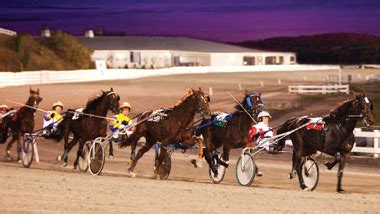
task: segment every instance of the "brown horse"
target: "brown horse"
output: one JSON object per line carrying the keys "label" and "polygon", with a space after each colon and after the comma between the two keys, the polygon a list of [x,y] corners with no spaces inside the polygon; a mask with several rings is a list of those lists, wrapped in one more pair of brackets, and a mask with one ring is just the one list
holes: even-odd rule
{"label": "brown horse", "polygon": [[[253,121],[251,117],[256,118],[258,114],[262,109],[264,105],[264,103],[260,93],[250,92],[246,90],[244,94],[244,97],[241,103],[242,106],[238,105],[235,105],[236,111],[228,115],[228,120],[224,126],[217,126],[214,122],[219,113],[214,113],[211,115],[211,119],[202,121],[200,128],[198,128],[204,139],[206,145],[212,145],[208,148],[205,148],[205,158],[209,165],[213,165],[211,163],[212,157],[216,157],[216,149],[223,146],[223,160],[217,158],[216,160],[221,164],[228,168],[229,164],[229,158],[230,148],[236,148],[243,147],[248,145],[246,141],[247,136],[250,129],[253,124]],[[216,169],[211,168],[216,175],[218,173]],[[211,158],[208,154],[212,154]],[[206,150],[211,149],[211,152]]]}
{"label": "brown horse", "polygon": [[38,88],[35,92],[31,87],[29,91],[30,94],[28,99],[24,106],[20,108],[14,113],[12,117],[5,118],[7,121],[12,136],[6,148],[6,159],[11,161],[10,150],[14,142],[17,141],[17,148],[18,156],[17,160],[21,160],[21,148],[23,137],[25,133],[31,133],[34,129],[34,115],[36,110],[30,107],[37,108],[39,104],[42,100],[42,96],[41,98]]}
{"label": "brown horse", "polygon": [[[302,177],[302,159],[319,151],[335,157],[335,160],[326,164],[326,165],[330,171],[339,161],[337,192],[342,192],[342,180],[345,161],[352,148],[355,141],[353,131],[356,126],[358,120],[362,120],[366,126],[370,126],[374,121],[372,114],[373,106],[370,100],[363,93],[345,102],[334,110],[327,116],[322,119],[325,123],[325,128],[321,130],[309,129],[306,127],[299,130],[290,135],[293,145],[293,166],[290,175],[291,179],[295,173],[298,175],[300,186],[303,189],[307,188]],[[310,118],[306,117],[302,117],[298,118],[294,118],[287,121],[276,131],[280,134],[290,131],[310,122]],[[285,138],[278,142],[278,149],[281,150],[285,143]]]}
{"label": "brown horse", "polygon": [[[155,144],[159,141],[164,146],[175,143],[194,144],[192,131],[193,129],[193,120],[196,113],[200,113],[205,117],[209,117],[210,113],[208,102],[209,102],[209,97],[201,90],[188,89],[186,95],[172,108],[168,109],[164,109],[159,113],[166,116],[158,116],[157,120],[154,117],[150,120],[146,120],[138,124],[135,128],[133,133],[125,140],[120,143],[121,148],[131,145],[131,165],[128,170],[131,174],[132,173],[138,161],[143,155],[146,152]],[[145,145],[139,150],[135,157],[135,151],[137,142],[141,137],[145,137],[146,141]],[[156,114],[152,111],[143,112],[137,121],[142,121],[147,118],[151,117]]]}
{"label": "brown horse", "polygon": [[[70,151],[77,143],[79,140],[79,145],[76,159],[74,163],[74,170],[77,167],[79,159],[82,155],[83,148],[85,143],[98,137],[105,137],[107,134],[107,123],[106,119],[95,117],[87,116],[90,115],[94,115],[102,117],[106,117],[108,110],[112,111],[115,115],[119,113],[119,103],[120,97],[111,87],[110,91],[101,91],[101,94],[92,99],[87,102],[86,106],[82,112],[89,115],[80,114],[79,118],[73,119],[75,109],[69,109],[65,116],[63,121],[64,137],[65,144],[64,145],[64,152],[61,159],[63,161],[63,165],[67,167],[68,154]],[[72,132],[73,138],[69,144],[69,136]]]}

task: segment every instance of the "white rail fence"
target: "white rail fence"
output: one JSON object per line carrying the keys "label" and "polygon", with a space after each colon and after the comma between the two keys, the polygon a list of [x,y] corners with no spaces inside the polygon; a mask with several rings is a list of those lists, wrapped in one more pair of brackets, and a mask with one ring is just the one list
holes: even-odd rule
{"label": "white rail fence", "polygon": [[323,94],[330,93],[336,93],[340,92],[344,93],[349,94],[349,85],[324,85],[320,86],[316,85],[312,86],[313,85],[299,85],[297,86],[288,86],[288,92],[291,93],[307,94],[310,93],[319,93]]}
{"label": "white rail fence", "polygon": [[41,71],[19,72],[0,72],[0,87],[23,85],[41,84],[60,83],[82,82],[121,79],[133,79],[147,77],[159,76],[177,74],[190,74],[213,73],[249,72],[269,72],[292,71],[333,70],[339,69],[339,66],[329,65],[296,65],[277,65],[255,66],[213,66],[191,67],[176,67],[157,69],[118,69],[96,70],[83,70],[61,71]]}
{"label": "white rail fence", "polygon": [[380,149],[379,144],[380,134],[379,130],[369,131],[364,131],[359,128],[355,128],[354,132],[355,138],[367,138],[366,141],[373,141],[373,146],[371,147],[358,147],[355,142],[352,152],[363,153],[373,154],[373,158],[374,157],[378,158],[380,153]]}

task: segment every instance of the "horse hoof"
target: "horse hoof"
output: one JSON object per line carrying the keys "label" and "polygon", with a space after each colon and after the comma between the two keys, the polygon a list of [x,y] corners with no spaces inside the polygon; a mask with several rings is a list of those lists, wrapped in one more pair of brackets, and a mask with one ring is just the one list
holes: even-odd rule
{"label": "horse hoof", "polygon": [[203,164],[202,160],[199,160],[193,159],[190,161],[192,165],[196,168],[203,168]]}
{"label": "horse hoof", "polygon": [[328,170],[330,170],[334,167],[328,162],[324,163],[324,164]]}
{"label": "horse hoof", "polygon": [[311,189],[307,187],[306,187],[302,190],[305,191],[311,191]]}
{"label": "horse hoof", "polygon": [[62,161],[62,156],[60,155],[58,156],[57,157],[57,161],[60,162]]}
{"label": "horse hoof", "polygon": [[344,193],[346,191],[340,188],[338,188],[337,191],[339,193]]}
{"label": "horse hoof", "polygon": [[136,173],[132,172],[129,172],[130,176],[133,178],[135,178],[136,177]]}
{"label": "horse hoof", "polygon": [[7,162],[11,162],[12,161],[12,157],[8,156],[5,156],[5,161]]}
{"label": "horse hoof", "polygon": [[293,179],[295,177],[296,173],[289,173],[288,175],[288,179]]}
{"label": "horse hoof", "polygon": [[114,156],[113,155],[109,155],[108,158],[108,160],[113,160],[114,158]]}
{"label": "horse hoof", "polygon": [[196,164],[198,168],[203,168],[203,164],[202,160],[198,160],[197,159]]}

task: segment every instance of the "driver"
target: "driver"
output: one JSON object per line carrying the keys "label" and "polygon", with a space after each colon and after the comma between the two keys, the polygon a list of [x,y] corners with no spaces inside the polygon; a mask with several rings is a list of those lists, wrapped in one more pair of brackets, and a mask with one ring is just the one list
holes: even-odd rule
{"label": "driver", "polygon": [[63,120],[63,116],[61,114],[63,110],[64,106],[62,102],[58,101],[52,105],[52,110],[45,113],[44,118],[43,124],[43,128],[45,128],[42,134],[45,138],[51,138],[60,136],[62,130],[58,128],[58,126],[61,122]]}
{"label": "driver", "polygon": [[[263,148],[267,151],[269,151],[273,150],[273,148],[270,143],[269,138],[273,138],[273,133],[272,128],[269,127],[269,123],[271,118],[271,116],[268,112],[264,111],[261,111],[258,116],[258,120],[259,122],[255,125],[252,126],[248,134],[247,138],[248,146],[251,147],[251,142],[255,140],[257,145],[259,148]],[[258,176],[262,176],[262,171],[261,173],[258,169],[257,174]]]}
{"label": "driver", "polygon": [[[111,120],[109,127],[113,134],[113,140],[117,143],[121,142],[121,136],[118,131],[123,129],[127,126],[131,126],[132,125],[132,121],[128,116],[131,109],[131,105],[127,102],[123,102],[121,106],[120,107],[121,113],[118,114],[113,117],[114,120]],[[130,133],[131,129],[131,127],[129,130]],[[127,134],[129,135],[128,131]]]}

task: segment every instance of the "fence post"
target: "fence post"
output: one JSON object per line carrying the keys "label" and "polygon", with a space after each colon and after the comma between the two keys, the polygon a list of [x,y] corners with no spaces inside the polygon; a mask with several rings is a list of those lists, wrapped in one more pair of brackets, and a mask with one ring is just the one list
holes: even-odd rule
{"label": "fence post", "polygon": [[380,152],[379,149],[379,139],[378,135],[379,131],[378,130],[374,130],[375,137],[374,140],[374,146],[375,152],[376,152],[378,153],[374,153],[374,157],[377,158],[379,157],[379,153],[377,152]]}
{"label": "fence post", "polygon": [[212,96],[213,95],[213,91],[212,87],[209,87],[209,96]]}

